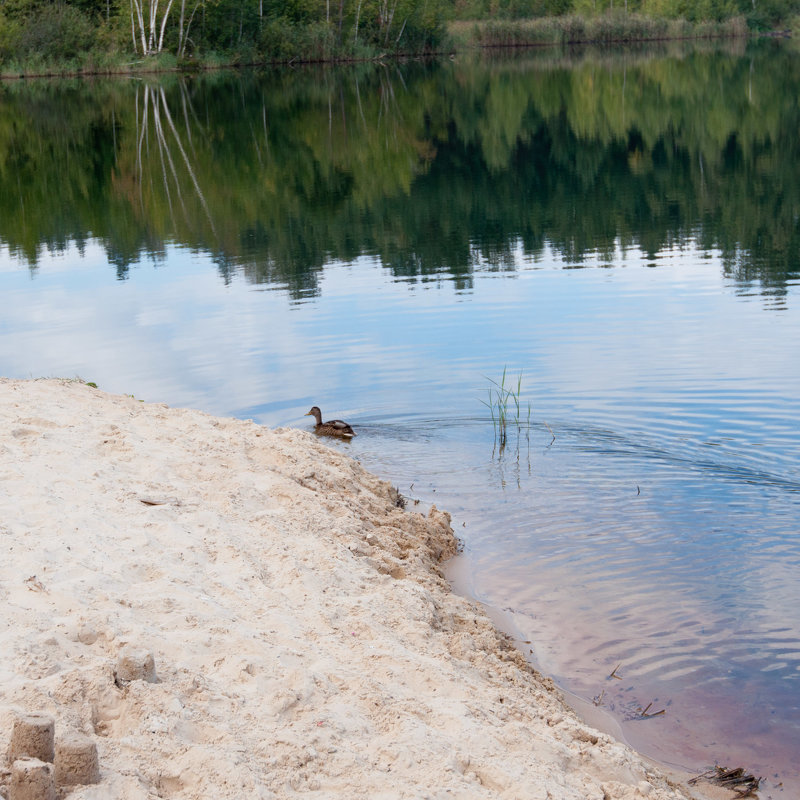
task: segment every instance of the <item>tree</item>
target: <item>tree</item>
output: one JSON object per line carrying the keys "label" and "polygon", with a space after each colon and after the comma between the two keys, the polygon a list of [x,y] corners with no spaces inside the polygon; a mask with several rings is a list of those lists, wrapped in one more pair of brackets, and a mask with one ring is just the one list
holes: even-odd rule
{"label": "tree", "polygon": [[131,19],[134,50],[138,53],[140,47],[142,55],[150,55],[162,52],[165,32],[168,19],[174,0],[167,0],[165,8],[160,0],[131,0]]}

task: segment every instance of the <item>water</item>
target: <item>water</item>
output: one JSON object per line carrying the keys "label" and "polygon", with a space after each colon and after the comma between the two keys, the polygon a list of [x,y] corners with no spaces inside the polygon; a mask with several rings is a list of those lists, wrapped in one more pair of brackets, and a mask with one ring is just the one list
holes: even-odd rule
{"label": "water", "polygon": [[[281,425],[310,427],[303,415],[313,403],[355,425],[360,435],[350,443],[334,443],[398,485],[413,509],[433,503],[450,511],[465,550],[455,568],[474,596],[507,614],[527,655],[569,691],[613,716],[628,741],[659,760],[698,771],[717,761],[765,775],[764,798],[799,794],[796,754],[800,749],[800,393],[798,69],[793,51],[771,43],[747,49],[645,51],[382,67],[209,76],[188,81],[7,84],[0,88],[4,120],[0,182],[0,374],[18,377],[78,375],[110,391]],[[513,382],[522,374],[520,419],[501,448],[483,400],[505,366]]]}

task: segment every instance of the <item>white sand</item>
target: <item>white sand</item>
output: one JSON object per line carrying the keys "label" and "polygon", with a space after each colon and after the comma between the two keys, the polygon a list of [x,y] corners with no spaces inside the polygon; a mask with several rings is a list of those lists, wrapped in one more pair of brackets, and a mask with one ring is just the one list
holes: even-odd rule
{"label": "white sand", "polygon": [[[102,783],[71,790],[70,799],[150,798],[240,799],[306,796],[325,798],[507,798],[567,800],[664,800],[688,797],[628,748],[582,723],[566,708],[550,681],[535,673],[475,605],[451,593],[438,564],[456,548],[447,513],[432,510],[428,517],[396,508],[393,488],[302,430],[279,430],[104,393],[77,382],[0,380],[0,602],[0,756],[6,752],[14,718],[21,711],[45,711],[56,717],[56,737],[73,729],[93,737],[99,749]],[[118,653],[127,644],[152,651],[159,682],[114,682]],[[7,794],[8,770],[0,757],[0,794]]]}

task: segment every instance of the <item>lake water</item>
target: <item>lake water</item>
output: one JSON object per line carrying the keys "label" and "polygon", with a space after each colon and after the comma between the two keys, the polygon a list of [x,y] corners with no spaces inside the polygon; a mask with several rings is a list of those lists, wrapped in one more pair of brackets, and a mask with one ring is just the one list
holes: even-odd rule
{"label": "lake water", "polygon": [[[82,377],[107,390],[277,425],[312,427],[303,415],[313,403],[356,426],[358,437],[338,446],[401,488],[413,510],[433,503],[450,511],[465,550],[452,567],[461,588],[504,614],[525,653],[573,695],[608,713],[629,743],[663,762],[698,772],[716,762],[763,774],[762,798],[800,795],[800,321],[800,63],[790,44],[772,42],[605,53],[548,51],[498,58],[463,57],[442,62],[114,81],[9,83],[0,86],[0,375]],[[502,447],[484,400],[504,371],[522,400]]]}

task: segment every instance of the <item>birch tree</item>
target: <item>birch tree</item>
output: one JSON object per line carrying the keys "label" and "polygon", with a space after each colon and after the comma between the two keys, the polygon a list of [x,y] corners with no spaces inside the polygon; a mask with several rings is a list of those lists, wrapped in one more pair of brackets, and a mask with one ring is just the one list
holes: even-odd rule
{"label": "birch tree", "polygon": [[135,0],[131,0],[131,17],[133,44],[136,52],[140,52],[144,55],[153,55],[163,51],[164,36],[167,23],[174,0]]}
{"label": "birch tree", "polygon": [[[165,31],[176,0],[131,0],[131,26],[134,50],[146,56],[163,52]],[[196,12],[201,5],[202,0],[195,0],[193,6],[186,0],[179,0],[177,44],[177,56],[184,57],[189,38],[189,31]]]}

